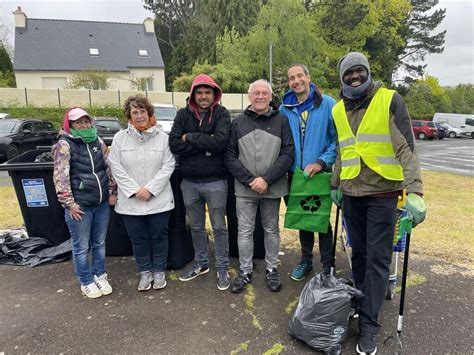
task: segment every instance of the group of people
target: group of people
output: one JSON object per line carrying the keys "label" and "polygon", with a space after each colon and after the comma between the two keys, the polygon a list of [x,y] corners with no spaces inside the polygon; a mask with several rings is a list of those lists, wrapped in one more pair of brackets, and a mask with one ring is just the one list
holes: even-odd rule
{"label": "group of people", "polygon": [[[186,282],[209,272],[209,248],[206,227],[206,209],[209,215],[214,238],[217,289],[241,293],[252,280],[255,220],[259,208],[264,237],[267,288],[274,293],[280,291],[282,283],[277,267],[280,248],[279,216],[281,197],[287,198],[295,169],[303,169],[308,179],[321,172],[333,172],[331,198],[344,214],[352,245],[352,270],[355,286],[365,294],[357,305],[360,335],[356,350],[362,354],[376,352],[375,336],[380,328],[377,319],[388,281],[398,199],[405,188],[408,194],[406,207],[415,225],[424,221],[426,210],[423,200],[421,174],[408,112],[401,96],[372,79],[368,60],[362,53],[350,52],[338,62],[341,84],[340,102],[324,94],[311,79],[308,67],[299,63],[290,65],[287,72],[289,90],[283,97],[279,108],[274,107],[272,85],[262,78],[250,84],[248,94],[250,105],[232,121],[226,108],[221,105],[222,90],[214,80],[205,74],[198,75],[192,83],[186,107],[179,109],[169,136],[161,130],[149,101],[141,95],[129,97],[123,106],[129,127],[116,134],[109,152],[95,130],[92,116],[77,106],[66,111],[61,138],[53,148],[54,162],[54,178],[58,199],[65,209],[65,219],[72,237],[74,266],[83,293],[92,299],[112,293],[105,269],[105,238],[111,204],[121,216],[132,243],[139,276],[138,290],[160,289],[166,286],[165,274],[168,251],[168,218],[174,204],[170,178],[175,166],[175,155],[179,157],[182,195],[191,230],[195,256],[193,263],[178,278]],[[229,274],[229,237],[226,224],[226,209],[228,189],[228,171],[234,177],[238,231],[239,273],[231,282]],[[313,269],[314,232],[301,230],[299,234],[302,258],[291,272],[291,279],[301,282]],[[330,225],[326,233],[319,233],[319,248],[323,273],[331,271],[333,230]]]}

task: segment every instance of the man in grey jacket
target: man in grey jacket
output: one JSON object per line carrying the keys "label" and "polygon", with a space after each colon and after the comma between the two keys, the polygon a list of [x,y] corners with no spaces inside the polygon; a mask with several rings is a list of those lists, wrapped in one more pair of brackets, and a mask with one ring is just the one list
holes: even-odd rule
{"label": "man in grey jacket", "polygon": [[294,161],[294,144],[288,121],[279,111],[271,108],[272,90],[271,85],[265,80],[257,80],[251,84],[248,90],[250,105],[243,114],[238,115],[232,122],[231,135],[225,158],[225,164],[235,179],[235,189],[238,224],[238,242],[240,269],[238,276],[232,281],[231,291],[239,294],[252,279],[253,237],[257,208],[260,207],[262,224],[264,229],[266,274],[267,285],[271,292],[278,292],[281,288],[281,281],[277,266],[280,243],[279,230],[279,211],[281,197],[288,193],[286,173]]}

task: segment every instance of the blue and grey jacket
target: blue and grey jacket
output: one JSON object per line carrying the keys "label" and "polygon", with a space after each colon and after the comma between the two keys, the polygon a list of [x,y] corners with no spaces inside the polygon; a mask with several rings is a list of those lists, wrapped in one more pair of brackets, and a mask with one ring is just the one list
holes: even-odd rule
{"label": "blue and grey jacket", "polygon": [[[242,197],[278,198],[287,195],[288,190],[286,173],[294,161],[294,146],[288,120],[276,110],[271,110],[264,114],[258,114],[249,107],[232,121],[231,135],[225,158],[225,164],[227,168],[235,178],[235,195]],[[249,185],[256,177],[262,177],[269,185],[267,193],[261,195],[252,190]]]}
{"label": "blue and grey jacket", "polygon": [[313,99],[313,103],[308,110],[306,121],[305,135],[302,134],[301,119],[298,109],[299,104],[293,91],[288,91],[283,97],[282,103],[280,107],[280,112],[287,117],[290,125],[295,147],[295,161],[290,170],[294,171],[296,167],[303,169],[309,164],[317,163],[321,165],[324,170],[330,170],[336,158],[336,132],[332,116],[332,108],[337,102],[329,96],[321,94],[315,84],[311,83],[310,88]]}
{"label": "blue and grey jacket", "polygon": [[75,138],[68,136],[62,136],[61,139],[67,141],[70,147],[70,152],[71,156],[70,163],[70,180],[71,188],[75,201],[81,206],[96,206],[105,201],[108,201],[109,195],[108,185],[109,181],[106,171],[106,166],[99,139],[92,143],[87,144],[80,138]]}

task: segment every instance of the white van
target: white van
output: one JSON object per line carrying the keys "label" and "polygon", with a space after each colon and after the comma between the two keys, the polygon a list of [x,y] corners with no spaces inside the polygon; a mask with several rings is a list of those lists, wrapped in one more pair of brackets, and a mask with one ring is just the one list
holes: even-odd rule
{"label": "white van", "polygon": [[447,123],[452,126],[459,129],[463,130],[465,135],[470,137],[474,139],[474,115],[470,114],[465,114],[443,113],[435,113],[433,117],[433,122],[443,123]]}
{"label": "white van", "polygon": [[174,119],[177,113],[177,108],[174,104],[160,103],[153,103],[155,116],[158,124],[162,126],[164,132],[169,134],[173,125]]}

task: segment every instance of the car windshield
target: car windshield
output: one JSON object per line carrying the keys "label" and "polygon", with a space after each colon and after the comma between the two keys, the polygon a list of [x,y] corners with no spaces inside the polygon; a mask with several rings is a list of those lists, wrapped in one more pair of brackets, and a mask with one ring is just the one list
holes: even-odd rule
{"label": "car windshield", "polygon": [[173,121],[177,113],[176,108],[172,107],[155,107],[154,111],[156,119],[159,121]]}
{"label": "car windshield", "polygon": [[17,122],[7,121],[0,121],[0,133],[10,133],[14,132],[16,125],[17,127]]}
{"label": "car windshield", "polygon": [[110,120],[101,120],[103,121],[98,121],[96,122],[96,126],[104,128],[119,130],[121,129],[121,126],[119,122],[118,121]]}

